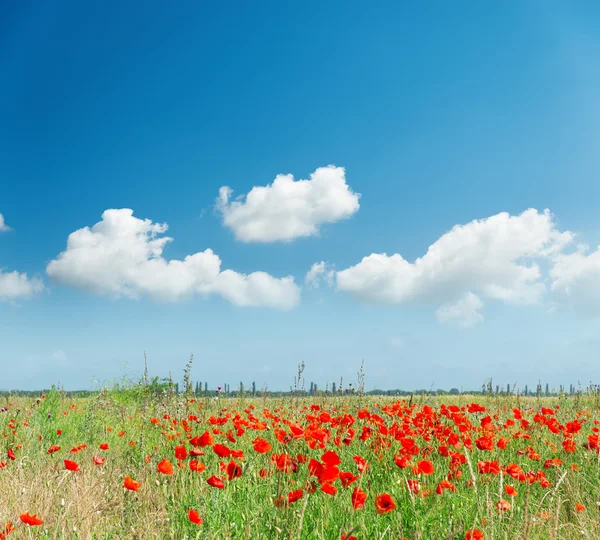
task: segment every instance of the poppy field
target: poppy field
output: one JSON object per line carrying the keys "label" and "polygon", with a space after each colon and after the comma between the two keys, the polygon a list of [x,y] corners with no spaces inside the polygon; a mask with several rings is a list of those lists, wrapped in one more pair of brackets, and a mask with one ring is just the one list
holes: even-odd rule
{"label": "poppy field", "polygon": [[71,398],[54,390],[38,399],[3,397],[0,419],[2,442],[0,461],[0,538],[198,538],[231,539],[261,538],[288,539],[543,539],[600,538],[600,422],[594,397],[558,398],[463,396],[402,399],[339,395],[284,398],[152,396],[131,392],[103,392],[84,398]]}

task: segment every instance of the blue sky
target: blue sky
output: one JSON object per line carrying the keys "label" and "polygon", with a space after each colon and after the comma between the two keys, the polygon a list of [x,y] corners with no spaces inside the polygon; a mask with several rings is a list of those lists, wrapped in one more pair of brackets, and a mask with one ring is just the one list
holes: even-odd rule
{"label": "blue sky", "polygon": [[[395,2],[323,2],[239,4],[165,3],[14,3],[0,7],[0,230],[0,359],[2,388],[43,388],[59,381],[69,388],[88,388],[141,371],[146,350],[152,374],[180,377],[190,352],[195,354],[194,379],[210,382],[289,388],[299,362],[306,361],[305,382],[353,381],[364,358],[367,388],[477,388],[490,376],[500,384],[536,385],[538,378],[553,385],[593,381],[600,340],[599,168],[600,8],[596,2],[533,2],[499,4],[427,2],[411,5]],[[101,222],[94,232],[79,232],[68,250],[68,235]],[[304,279],[313,264],[323,261],[313,281]],[[225,185],[233,194],[217,201]]]}

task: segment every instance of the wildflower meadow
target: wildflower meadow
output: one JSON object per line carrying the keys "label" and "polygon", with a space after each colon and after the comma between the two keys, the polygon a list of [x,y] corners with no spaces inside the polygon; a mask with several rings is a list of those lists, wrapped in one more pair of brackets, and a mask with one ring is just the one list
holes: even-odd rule
{"label": "wildflower meadow", "polygon": [[555,397],[462,395],[443,398],[423,395],[401,398],[326,392],[312,396],[291,393],[282,397],[239,395],[223,398],[215,391],[199,396],[169,391],[155,392],[151,386],[137,385],[75,398],[55,389],[36,398],[5,396],[1,410],[2,456],[0,460],[0,538],[86,538],[335,539],[564,539],[600,537],[600,426],[598,398],[589,394]]}

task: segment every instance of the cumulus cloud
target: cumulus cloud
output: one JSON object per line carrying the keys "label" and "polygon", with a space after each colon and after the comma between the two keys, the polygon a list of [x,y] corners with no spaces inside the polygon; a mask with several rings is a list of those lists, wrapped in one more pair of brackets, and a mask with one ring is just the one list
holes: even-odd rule
{"label": "cumulus cloud", "polygon": [[4,216],[0,213],[0,232],[7,232],[12,230],[5,222]]}
{"label": "cumulus cloud", "polygon": [[301,237],[317,235],[321,224],[336,222],[350,217],[358,211],[360,194],[354,193],[346,182],[345,169],[341,167],[330,166],[318,168],[308,179],[295,181],[291,174],[277,176],[271,185],[255,187],[244,197],[231,201],[232,189],[226,186],[221,187],[217,201],[217,209],[222,213],[224,225],[233,231],[237,239],[246,242],[265,242],[288,241]]}
{"label": "cumulus cloud", "polygon": [[136,299],[145,294],[163,301],[176,301],[196,295],[218,294],[237,306],[263,306],[286,310],[298,305],[300,292],[292,277],[276,278],[264,272],[255,272],[247,275],[230,270],[221,270],[221,259],[210,249],[187,256],[182,260],[167,260],[161,254],[172,238],[163,235],[167,230],[167,224],[154,223],[148,219],[134,218],[132,209],[108,209],[102,215],[102,219],[91,228],[85,227],[70,234],[67,241],[67,249],[47,265],[47,274],[58,283],[75,287],[95,293]]}
{"label": "cumulus cloud", "polygon": [[483,316],[480,312],[484,305],[480,298],[476,295],[469,291],[457,301],[453,303],[444,304],[437,309],[436,314],[437,319],[443,323],[455,324],[464,328],[470,328],[483,321]]}
{"label": "cumulus cloud", "polygon": [[324,260],[312,265],[305,277],[305,284],[312,287],[317,288],[319,287],[320,283],[324,281],[327,285],[332,286],[334,282],[335,273]]}
{"label": "cumulus cloud", "polygon": [[[44,283],[38,278],[29,278],[26,273],[20,273],[16,271],[7,272],[0,269],[0,301],[5,302],[12,302],[21,299],[26,299],[30,298],[44,289]],[[0,232],[7,232],[13,230],[5,224],[3,214],[0,214]]]}
{"label": "cumulus cloud", "polygon": [[586,246],[580,246],[574,253],[561,253],[556,256],[550,269],[549,274],[552,281],[551,288],[553,298],[559,305],[570,306],[581,315],[590,316],[600,316],[600,246],[595,250],[590,252]]}
{"label": "cumulus cloud", "polygon": [[27,299],[44,290],[44,283],[38,278],[29,278],[26,273],[20,273],[16,271],[8,272],[4,272],[0,270],[0,301],[15,301],[19,299]]}
{"label": "cumulus cloud", "polygon": [[463,319],[471,325],[483,319],[479,311],[483,305],[482,298],[516,304],[530,304],[538,302],[546,289],[539,260],[554,261],[573,238],[571,233],[558,231],[548,210],[541,212],[530,208],[518,216],[512,216],[505,212],[463,225],[457,225],[433,243],[424,255],[411,263],[398,254],[371,254],[356,265],[336,273],[337,288],[355,295],[364,301],[389,304],[424,303],[439,307],[437,318],[447,322]]}

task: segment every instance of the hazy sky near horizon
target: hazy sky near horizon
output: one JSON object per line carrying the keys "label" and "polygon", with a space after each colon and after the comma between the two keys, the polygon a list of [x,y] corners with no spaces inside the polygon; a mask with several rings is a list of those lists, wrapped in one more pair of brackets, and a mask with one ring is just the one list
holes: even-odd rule
{"label": "hazy sky near horizon", "polygon": [[593,2],[513,1],[500,3],[390,2],[213,3],[113,2],[98,3],[4,3],[0,16],[0,389],[39,389],[60,381],[67,388],[92,388],[121,377],[140,375],[146,350],[151,374],[179,379],[191,352],[194,356],[193,379],[236,387],[241,381],[275,389],[290,388],[298,363],[306,362],[305,383],[353,382],[364,358],[367,388],[478,388],[490,376],[500,385],[596,383],[600,332],[600,100],[600,4]]}

